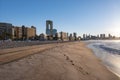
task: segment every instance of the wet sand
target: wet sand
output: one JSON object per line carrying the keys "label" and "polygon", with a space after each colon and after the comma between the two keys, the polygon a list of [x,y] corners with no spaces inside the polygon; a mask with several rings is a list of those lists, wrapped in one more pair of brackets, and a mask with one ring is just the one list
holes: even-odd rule
{"label": "wet sand", "polygon": [[[9,63],[0,65],[0,80],[119,80],[119,78],[111,72],[104,66],[103,65],[101,61],[93,55],[93,52],[85,46],[85,43],[81,42],[72,42],[70,43],[64,43],[60,46],[59,46],[61,43],[54,45],[56,47],[49,49],[45,50],[42,52],[38,52],[37,54],[31,55]],[[23,52],[24,54],[26,53],[24,52]]]}

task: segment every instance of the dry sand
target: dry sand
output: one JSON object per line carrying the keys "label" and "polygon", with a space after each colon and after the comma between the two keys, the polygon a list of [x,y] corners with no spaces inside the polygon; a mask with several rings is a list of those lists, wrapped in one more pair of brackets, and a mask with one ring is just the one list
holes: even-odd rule
{"label": "dry sand", "polygon": [[56,47],[37,54],[31,55],[16,61],[5,64],[0,65],[0,80],[119,80],[119,78],[111,72],[104,66],[103,65],[101,61],[95,57],[90,49],[86,48],[84,43],[80,42],[74,42],[70,43],[65,43],[61,46],[57,45]]}

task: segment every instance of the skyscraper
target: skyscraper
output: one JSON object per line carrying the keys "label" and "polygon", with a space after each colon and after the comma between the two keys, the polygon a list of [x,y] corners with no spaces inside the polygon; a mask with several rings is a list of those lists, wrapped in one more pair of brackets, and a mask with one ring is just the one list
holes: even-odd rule
{"label": "skyscraper", "polygon": [[46,31],[47,37],[53,39],[53,36],[54,38],[57,32],[57,30],[55,29],[53,29],[53,22],[50,20],[46,20]]}

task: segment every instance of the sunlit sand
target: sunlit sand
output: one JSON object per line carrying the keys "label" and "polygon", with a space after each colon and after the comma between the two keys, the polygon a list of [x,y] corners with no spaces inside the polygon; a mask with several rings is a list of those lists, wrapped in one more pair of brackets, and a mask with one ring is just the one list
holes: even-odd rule
{"label": "sunlit sand", "polygon": [[82,42],[72,42],[68,43],[64,43],[60,46],[61,43],[56,44],[54,48],[48,49],[42,52],[38,52],[37,54],[31,55],[21,59],[5,64],[0,65],[0,79],[3,80],[119,80],[119,79],[116,75],[111,72],[104,66],[103,65],[100,60],[95,57],[90,49],[86,48],[85,44]]}

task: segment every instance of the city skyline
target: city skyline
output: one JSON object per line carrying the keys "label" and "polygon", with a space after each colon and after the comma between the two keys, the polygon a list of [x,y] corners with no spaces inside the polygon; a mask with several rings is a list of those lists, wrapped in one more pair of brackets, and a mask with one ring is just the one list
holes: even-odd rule
{"label": "city skyline", "polygon": [[120,15],[119,17],[120,11],[120,0],[59,0],[61,1],[55,0],[14,0],[0,0],[0,22],[14,23],[12,24],[14,25],[23,26],[21,25],[29,26],[33,25],[34,26],[37,28],[37,34],[44,33],[45,33],[45,27],[46,29],[45,21],[48,20],[52,20],[54,23],[54,28],[55,28],[59,31],[57,32],[64,31],[70,33],[77,32],[78,34],[78,35],[82,36],[82,34],[90,34],[95,35],[103,33],[107,34],[111,33],[110,34],[117,36],[120,36]]}

